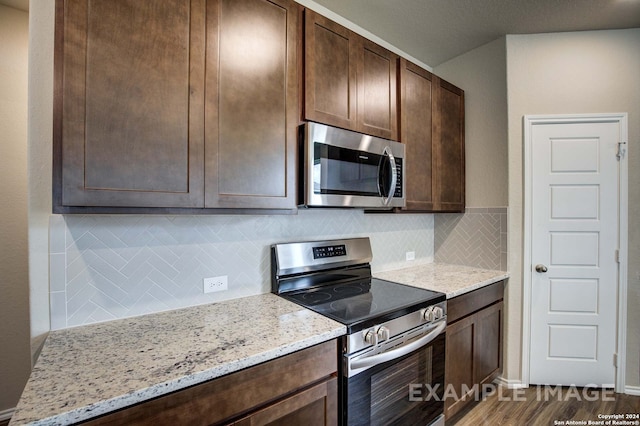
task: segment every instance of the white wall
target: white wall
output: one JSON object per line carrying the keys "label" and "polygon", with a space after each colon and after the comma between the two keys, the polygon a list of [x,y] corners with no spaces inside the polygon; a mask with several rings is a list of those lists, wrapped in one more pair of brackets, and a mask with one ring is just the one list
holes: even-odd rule
{"label": "white wall", "polygon": [[0,5],[0,83],[0,270],[0,420],[5,412],[15,406],[29,375],[30,369],[29,314],[29,291],[27,253],[27,125],[28,13]]}
{"label": "white wall", "polygon": [[28,142],[28,215],[29,237],[29,275],[31,338],[32,357],[35,358],[49,330],[49,217],[51,213],[52,184],[53,77],[53,61],[54,21],[55,1],[31,0],[29,16],[29,41]]}
{"label": "white wall", "polygon": [[506,39],[503,37],[435,67],[434,73],[455,85],[465,90],[465,153],[466,203],[467,207],[503,207],[508,205],[507,127],[506,45]]}
{"label": "white wall", "polygon": [[508,379],[517,380],[521,379],[521,321],[523,261],[522,257],[523,237],[523,116],[529,114],[553,114],[627,112],[629,116],[629,154],[628,159],[629,181],[629,279],[628,312],[627,385],[638,387],[640,383],[640,313],[640,214],[640,193],[638,187],[640,173],[640,29],[507,36],[507,67],[509,147],[509,219],[511,225],[509,235],[510,257],[509,261],[511,276],[509,286],[508,304],[510,308],[506,319],[508,326],[505,374]]}

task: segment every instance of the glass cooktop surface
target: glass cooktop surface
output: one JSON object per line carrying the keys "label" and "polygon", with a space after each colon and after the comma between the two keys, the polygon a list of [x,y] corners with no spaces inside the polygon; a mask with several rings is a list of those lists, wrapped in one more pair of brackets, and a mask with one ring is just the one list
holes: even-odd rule
{"label": "glass cooktop surface", "polygon": [[316,312],[331,318],[346,325],[349,333],[355,332],[423,308],[436,303],[446,300],[446,294],[374,278],[368,278],[351,282],[329,285],[317,288],[280,295]]}

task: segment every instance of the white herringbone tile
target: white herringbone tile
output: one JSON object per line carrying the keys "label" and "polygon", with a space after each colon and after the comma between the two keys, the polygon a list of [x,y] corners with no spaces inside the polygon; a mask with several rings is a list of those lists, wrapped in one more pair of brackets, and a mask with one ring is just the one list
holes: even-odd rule
{"label": "white herringbone tile", "polygon": [[[270,245],[279,242],[367,236],[371,239],[374,255],[372,266],[374,271],[406,266],[405,253],[414,250],[417,261],[434,261],[434,215],[365,215],[362,210],[348,209],[302,209],[297,216],[57,216],[50,222],[63,231],[50,245],[65,253],[50,257],[56,262],[64,262],[63,272],[58,273],[51,305],[52,328],[57,329],[246,296],[270,291]],[[202,292],[203,277],[228,275],[229,291],[206,294]]]}
{"label": "white herringbone tile", "polygon": [[506,207],[502,213],[488,213],[484,211],[479,212],[474,209],[468,209],[465,214],[438,214],[435,218],[435,235],[434,240],[436,261],[499,270],[505,268],[502,254],[506,252],[506,229],[501,229],[506,221]]}

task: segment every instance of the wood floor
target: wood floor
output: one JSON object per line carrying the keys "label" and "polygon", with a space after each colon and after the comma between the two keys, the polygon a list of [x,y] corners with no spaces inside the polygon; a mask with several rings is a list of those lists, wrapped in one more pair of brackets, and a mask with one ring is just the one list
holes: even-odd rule
{"label": "wood floor", "polygon": [[464,410],[446,422],[447,426],[511,425],[515,426],[528,425],[587,425],[602,421],[601,425],[607,425],[605,415],[622,415],[618,418],[610,417],[609,420],[621,421],[621,423],[612,422],[608,424],[631,425],[640,425],[640,397],[614,393],[610,390],[600,390],[570,387],[533,386],[526,389],[515,390],[499,387],[491,394],[482,399],[475,405]]}

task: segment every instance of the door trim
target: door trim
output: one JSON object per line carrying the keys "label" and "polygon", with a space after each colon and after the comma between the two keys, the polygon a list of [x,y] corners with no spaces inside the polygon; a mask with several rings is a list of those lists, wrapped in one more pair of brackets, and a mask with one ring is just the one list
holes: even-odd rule
{"label": "door trim", "polygon": [[522,262],[523,284],[522,327],[522,360],[521,373],[523,387],[528,387],[530,383],[531,293],[532,260],[531,256],[532,230],[531,208],[533,204],[532,195],[532,153],[533,147],[532,138],[534,126],[544,124],[562,124],[587,122],[600,123],[618,123],[621,140],[628,143],[625,145],[626,153],[619,162],[618,176],[619,182],[619,204],[618,208],[619,230],[619,250],[617,316],[617,363],[615,391],[619,393],[625,393],[626,351],[627,319],[627,275],[628,263],[627,259],[628,247],[628,169],[627,162],[629,145],[628,136],[628,113],[605,113],[601,114],[542,115],[527,115],[523,116],[524,136],[524,157],[523,161],[524,177],[523,212],[524,216],[523,233],[523,258]]}

